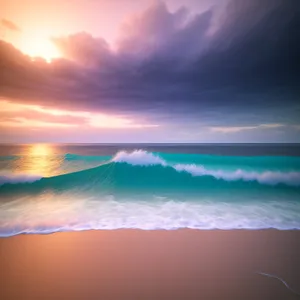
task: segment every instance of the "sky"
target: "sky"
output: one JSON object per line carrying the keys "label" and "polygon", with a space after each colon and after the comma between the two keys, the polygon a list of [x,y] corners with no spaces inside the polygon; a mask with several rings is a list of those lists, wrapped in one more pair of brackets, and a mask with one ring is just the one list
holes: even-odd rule
{"label": "sky", "polygon": [[0,143],[36,143],[45,142],[82,143],[255,143],[300,142],[300,1],[296,0],[118,0],[0,0]]}

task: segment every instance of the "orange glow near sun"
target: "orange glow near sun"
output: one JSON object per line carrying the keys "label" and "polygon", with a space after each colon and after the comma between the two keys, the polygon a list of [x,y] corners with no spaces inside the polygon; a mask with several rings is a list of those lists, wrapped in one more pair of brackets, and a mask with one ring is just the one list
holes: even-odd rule
{"label": "orange glow near sun", "polygon": [[[35,128],[73,128],[85,126],[91,128],[108,128],[112,129],[125,128],[140,128],[159,127],[155,124],[148,124],[140,123],[129,117],[117,115],[113,115],[99,112],[79,111],[72,111],[60,109],[47,108],[40,105],[15,103],[5,100],[0,100],[0,105],[3,115],[6,113],[14,115],[9,117],[7,117],[2,122],[0,118],[0,126],[10,127]],[[62,121],[56,122],[55,121],[43,120],[44,115],[52,116],[69,117],[74,117],[78,119],[78,123],[70,123]],[[32,111],[37,113],[37,114],[35,119],[29,118],[22,114]],[[41,114],[39,118],[39,113]]]}
{"label": "orange glow near sun", "polygon": [[34,58],[39,57],[44,59],[49,63],[54,59],[59,57],[61,56],[58,50],[51,41],[50,39],[40,38],[30,38],[32,39],[27,39],[26,43],[23,44],[21,48],[22,52],[23,52],[28,55],[34,60]]}

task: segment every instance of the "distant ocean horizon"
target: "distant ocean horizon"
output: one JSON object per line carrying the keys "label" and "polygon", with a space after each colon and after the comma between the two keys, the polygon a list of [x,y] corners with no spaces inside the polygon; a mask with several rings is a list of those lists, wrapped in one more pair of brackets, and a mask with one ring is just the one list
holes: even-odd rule
{"label": "distant ocean horizon", "polygon": [[191,228],[201,230],[223,229],[221,230],[242,229],[252,230],[273,228],[279,230],[300,229],[300,144],[210,144],[180,143],[164,144],[154,143],[52,144],[8,144],[0,144],[0,236],[10,236],[23,233],[50,233],[62,231],[133,228],[145,230]]}

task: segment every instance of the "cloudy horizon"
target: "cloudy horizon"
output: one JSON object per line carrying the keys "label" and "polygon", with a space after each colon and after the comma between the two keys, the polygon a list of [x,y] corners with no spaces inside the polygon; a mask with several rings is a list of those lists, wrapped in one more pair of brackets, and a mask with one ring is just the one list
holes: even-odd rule
{"label": "cloudy horizon", "polygon": [[122,142],[215,143],[300,142],[300,87],[300,2],[292,0],[241,1],[237,0],[188,0],[144,1],[67,0],[63,1],[51,0],[0,0],[1,7],[5,8],[0,13],[0,142],[30,143],[34,142],[115,143]]}

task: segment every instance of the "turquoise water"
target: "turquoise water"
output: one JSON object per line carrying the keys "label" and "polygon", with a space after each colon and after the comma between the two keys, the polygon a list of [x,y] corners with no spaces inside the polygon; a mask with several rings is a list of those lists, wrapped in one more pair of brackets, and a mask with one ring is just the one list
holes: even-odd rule
{"label": "turquoise water", "polygon": [[187,228],[204,229],[255,229],[274,228],[282,230],[300,228],[300,157],[283,155],[223,155],[195,153],[176,153],[152,151],[142,149],[118,150],[113,153],[90,154],[67,153],[55,147],[42,145],[30,147],[21,153],[6,153],[0,157],[0,236],[7,236],[23,233],[44,233],[91,229],[104,229],[137,228],[146,230]]}

